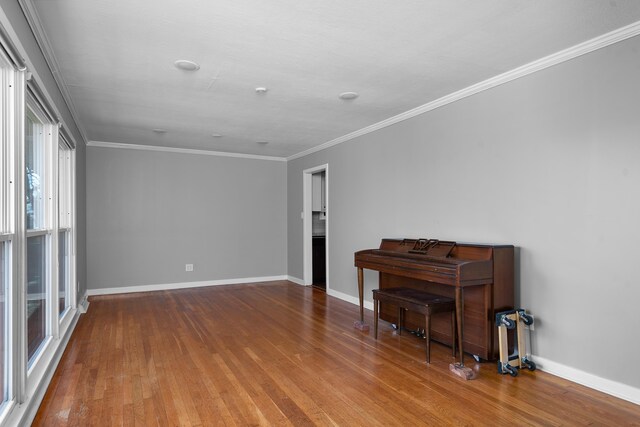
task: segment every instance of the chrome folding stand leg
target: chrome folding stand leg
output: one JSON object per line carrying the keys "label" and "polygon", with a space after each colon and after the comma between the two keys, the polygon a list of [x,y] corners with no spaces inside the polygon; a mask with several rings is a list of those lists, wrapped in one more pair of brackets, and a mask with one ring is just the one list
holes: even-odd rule
{"label": "chrome folding stand leg", "polygon": [[[498,328],[498,332],[500,355],[500,359],[497,366],[499,374],[509,374],[514,377],[518,375],[518,370],[524,367],[532,371],[536,370],[536,365],[530,358],[530,347],[528,344],[530,341],[528,326],[533,324],[533,317],[527,314],[524,309],[517,309],[515,310],[507,311],[496,314],[496,325]],[[509,357],[508,349],[508,330],[515,330],[517,337],[517,347],[518,355]]]}

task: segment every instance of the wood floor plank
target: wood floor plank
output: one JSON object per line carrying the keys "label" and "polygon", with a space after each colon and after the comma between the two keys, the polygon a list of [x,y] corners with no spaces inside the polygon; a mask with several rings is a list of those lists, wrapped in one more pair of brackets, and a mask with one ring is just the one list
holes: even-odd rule
{"label": "wood floor plank", "polygon": [[496,374],[495,363],[467,363],[477,371],[478,379],[466,382],[449,373],[450,348],[434,342],[429,366],[424,361],[424,341],[407,333],[400,336],[385,322],[381,322],[378,341],[369,333],[353,329],[353,320],[359,317],[358,307],[331,297],[321,291],[281,281],[274,282],[121,295],[92,297],[90,311],[81,317],[34,420],[34,426],[188,426],[305,425],[352,426],[433,425],[541,426],[568,425],[640,425],[640,407],[539,371],[524,371],[516,378]]}

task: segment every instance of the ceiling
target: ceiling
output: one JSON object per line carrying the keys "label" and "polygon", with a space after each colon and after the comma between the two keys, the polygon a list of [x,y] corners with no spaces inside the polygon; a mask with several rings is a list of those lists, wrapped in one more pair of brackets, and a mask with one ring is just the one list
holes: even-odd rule
{"label": "ceiling", "polygon": [[[20,0],[29,6],[44,34],[42,45],[50,56],[50,64],[86,140],[94,141],[180,148],[281,157],[289,157],[384,120],[533,61],[640,20],[640,0],[408,0],[400,1],[382,0],[214,0]],[[177,69],[173,63],[181,58],[197,62],[201,68],[192,72]],[[343,101],[337,96],[346,91],[358,92],[358,99]],[[257,86],[269,89],[265,94],[256,93]]]}

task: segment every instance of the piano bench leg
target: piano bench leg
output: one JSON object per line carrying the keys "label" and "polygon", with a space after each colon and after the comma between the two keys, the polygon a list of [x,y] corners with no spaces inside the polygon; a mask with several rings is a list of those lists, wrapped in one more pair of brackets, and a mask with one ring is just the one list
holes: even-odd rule
{"label": "piano bench leg", "polygon": [[403,315],[404,309],[400,306],[398,306],[398,318],[397,322],[398,330],[398,335],[401,335],[401,333],[403,325]]}
{"label": "piano bench leg", "polygon": [[378,331],[378,319],[379,303],[378,299],[374,298],[373,302],[374,308],[374,336],[377,341]]}

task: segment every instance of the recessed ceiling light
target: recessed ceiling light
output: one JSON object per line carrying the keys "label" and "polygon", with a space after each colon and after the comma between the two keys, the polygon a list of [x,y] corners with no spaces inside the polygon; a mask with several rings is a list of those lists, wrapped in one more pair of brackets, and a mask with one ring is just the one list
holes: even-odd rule
{"label": "recessed ceiling light", "polygon": [[260,94],[264,94],[269,90],[265,87],[256,87],[255,89],[256,93]]}
{"label": "recessed ceiling light", "polygon": [[219,138],[223,136],[223,135],[218,133],[214,133],[210,136],[217,138]]}
{"label": "recessed ceiling light", "polygon": [[263,140],[259,140],[261,141],[256,141],[256,143],[261,145],[265,145],[269,143],[269,141]]}
{"label": "recessed ceiling light", "polygon": [[153,129],[152,130],[152,131],[159,134],[163,134],[167,132],[167,130],[165,129],[159,128],[155,128]]}
{"label": "recessed ceiling light", "polygon": [[351,100],[356,99],[359,95],[358,93],[354,92],[344,92],[339,95],[339,97],[340,99],[345,100]]}
{"label": "recessed ceiling light", "polygon": [[199,69],[200,68],[199,64],[189,60],[178,60],[174,62],[174,64],[177,68],[187,71],[195,71]]}

